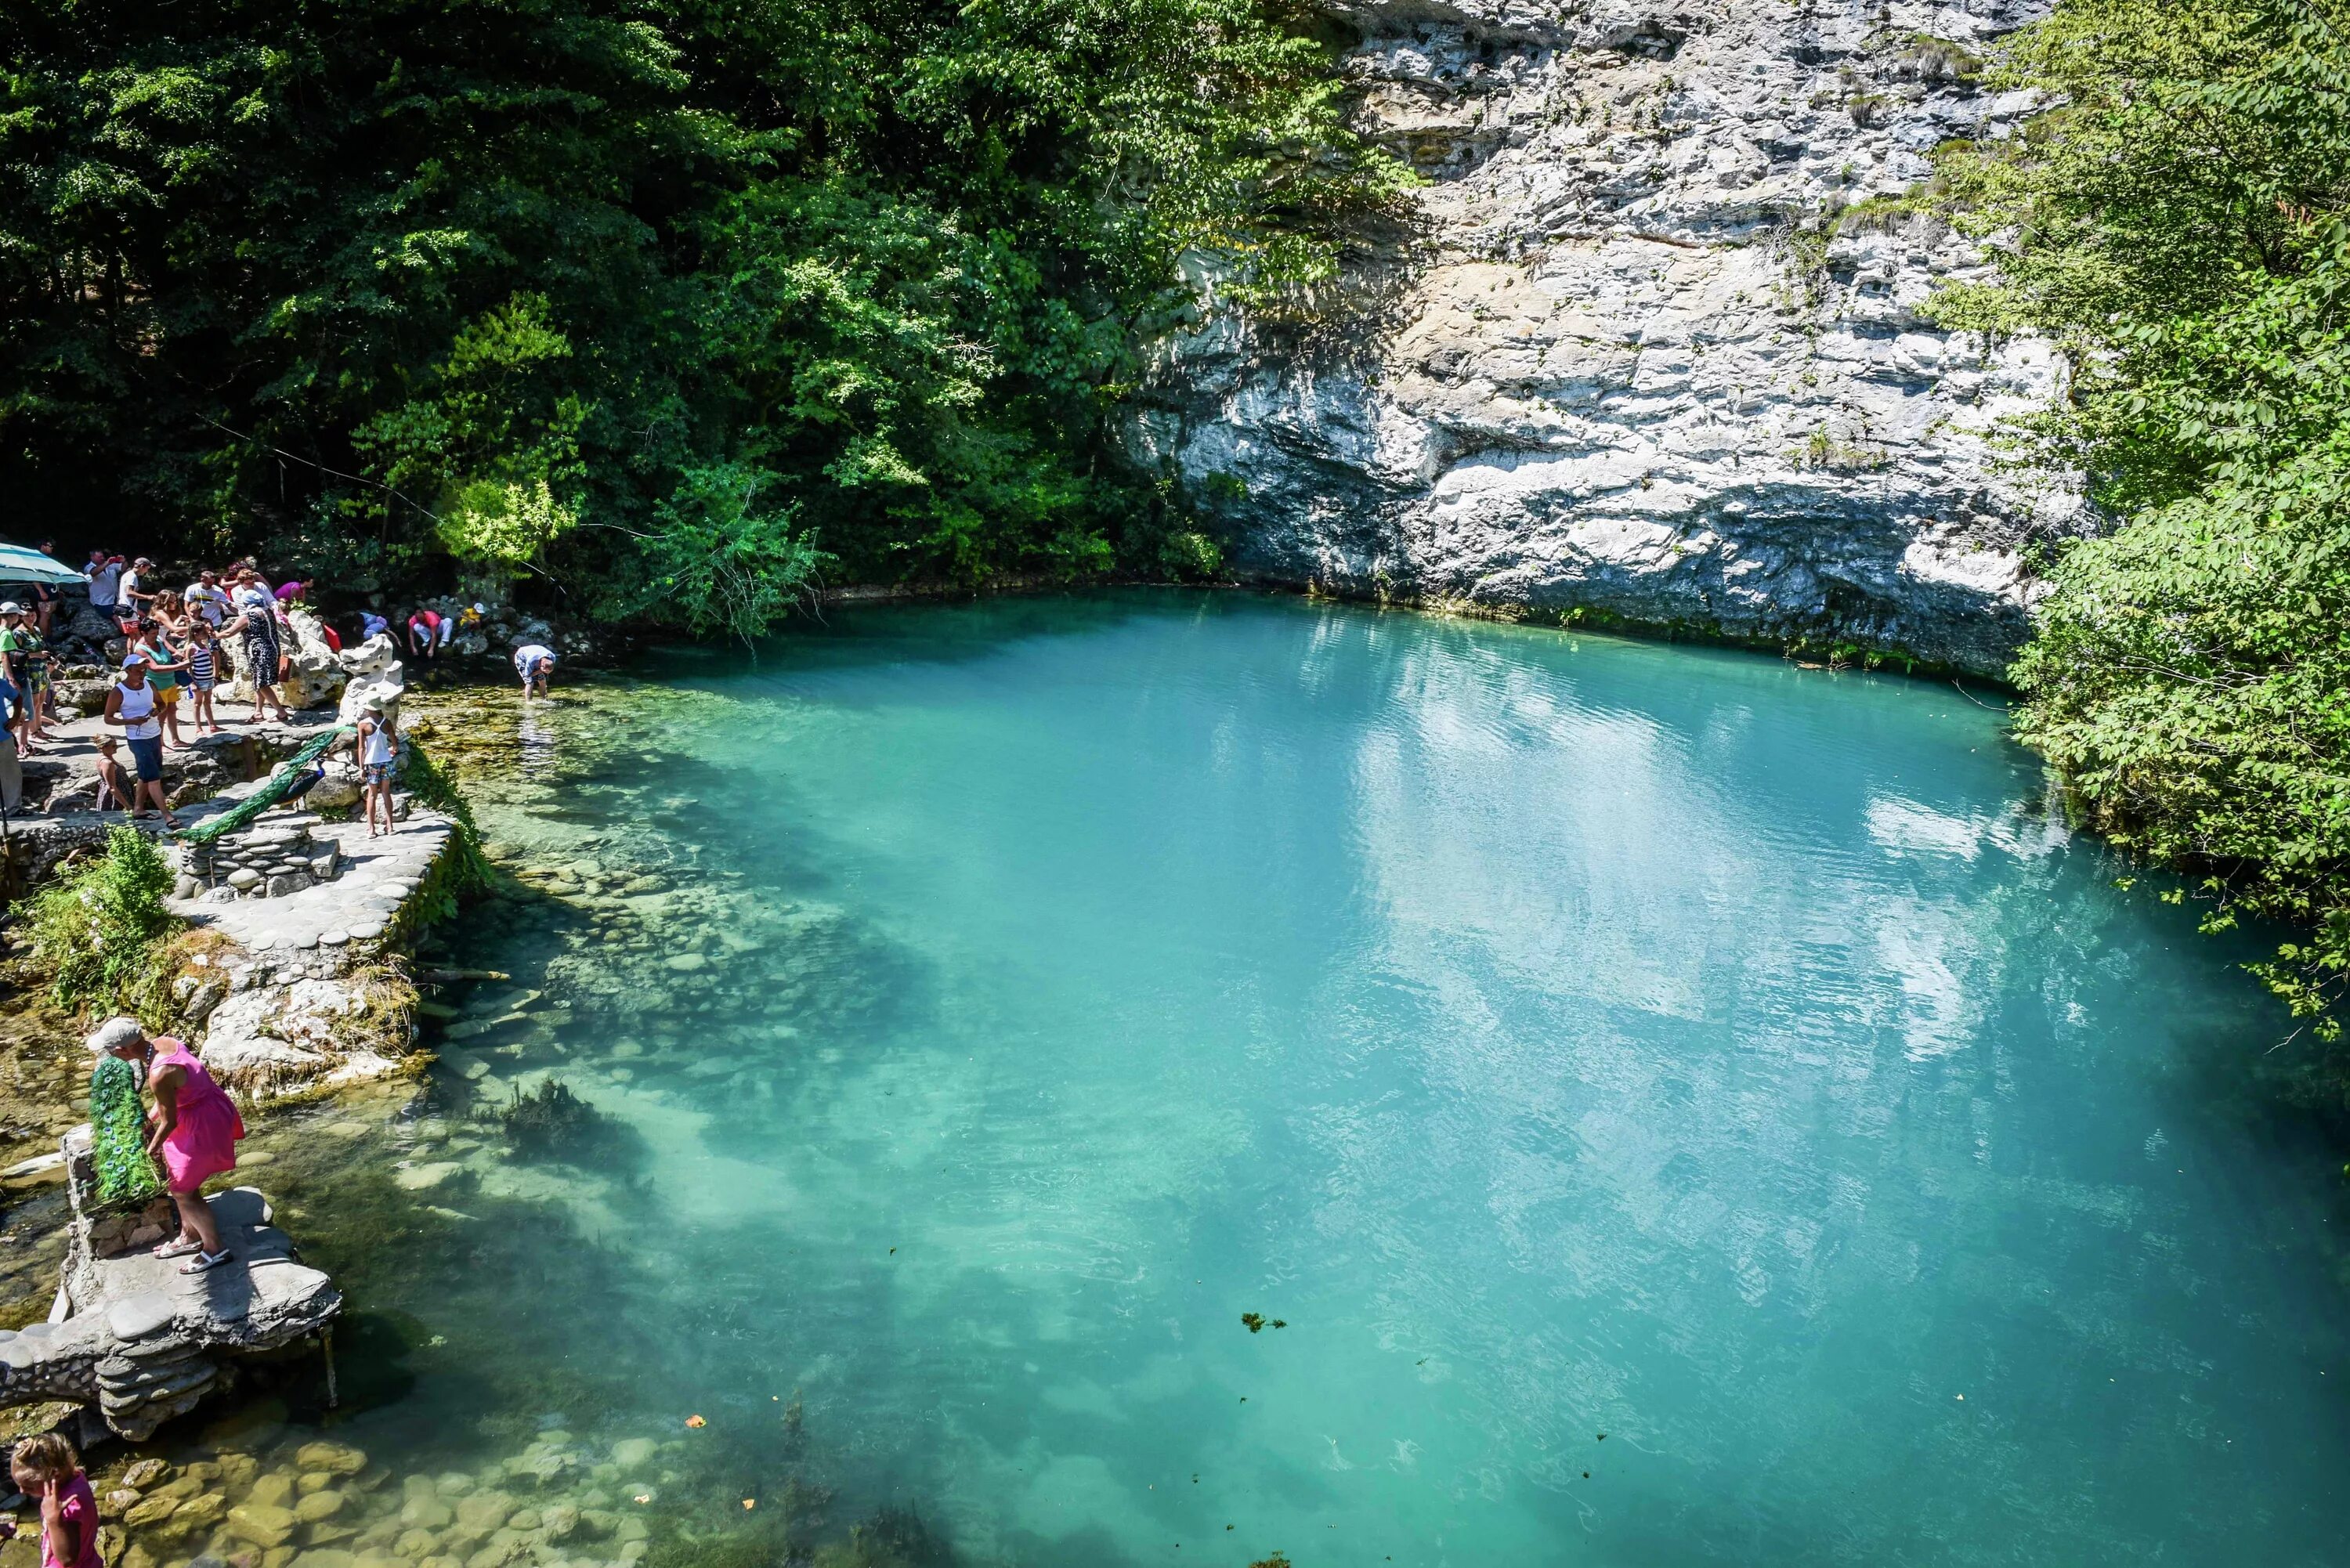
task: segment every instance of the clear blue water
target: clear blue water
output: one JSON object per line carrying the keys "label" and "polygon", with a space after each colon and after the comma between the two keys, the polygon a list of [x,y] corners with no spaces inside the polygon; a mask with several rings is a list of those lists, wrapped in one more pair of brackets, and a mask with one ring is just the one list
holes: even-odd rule
{"label": "clear blue water", "polygon": [[[909,1502],[972,1564],[1413,1564],[2228,1563],[2350,1563],[2344,1295],[2334,1264],[2340,1153],[2258,1098],[2248,1065],[2287,1028],[2223,945],[2049,819],[2038,764],[2002,738],[2002,714],[1945,683],[1806,671],[1770,658],[1226,595],[1141,594],[862,611],[759,652],[674,654],[629,685],[495,706],[523,760],[482,805],[492,836],[586,876],[654,874],[659,893],[579,886],[469,915],[457,947],[547,994],[451,1053],[445,1103],[559,1077],[642,1140],[579,1167],[503,1163],[459,1140],[475,1196],[544,1210],[494,1308],[377,1282],[374,1305],[452,1342],[532,1324],[518,1368],[596,1379],[598,1413],[557,1408],[567,1428],[707,1416],[713,1453],[797,1396],[842,1507]],[[482,1395],[478,1370],[415,1352],[410,1386],[356,1423],[397,1445]]]}

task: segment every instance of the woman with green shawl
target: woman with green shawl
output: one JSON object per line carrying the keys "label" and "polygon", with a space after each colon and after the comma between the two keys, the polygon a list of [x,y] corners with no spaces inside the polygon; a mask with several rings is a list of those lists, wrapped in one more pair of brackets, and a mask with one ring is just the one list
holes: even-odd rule
{"label": "woman with green shawl", "polygon": [[106,1209],[132,1209],[163,1194],[164,1188],[148,1147],[147,1120],[140,1096],[143,1075],[138,1064],[99,1045],[99,1059],[90,1079],[90,1115],[97,1203]]}

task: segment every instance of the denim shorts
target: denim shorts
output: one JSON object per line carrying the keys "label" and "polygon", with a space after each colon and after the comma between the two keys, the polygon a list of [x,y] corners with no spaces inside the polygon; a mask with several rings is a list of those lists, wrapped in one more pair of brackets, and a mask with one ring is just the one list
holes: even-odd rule
{"label": "denim shorts", "polygon": [[130,736],[125,738],[125,743],[130,751],[136,765],[135,772],[141,782],[159,782],[162,776],[163,743],[161,735],[147,737]]}
{"label": "denim shorts", "polygon": [[362,764],[363,782],[369,785],[387,784],[391,781],[392,764],[389,763]]}

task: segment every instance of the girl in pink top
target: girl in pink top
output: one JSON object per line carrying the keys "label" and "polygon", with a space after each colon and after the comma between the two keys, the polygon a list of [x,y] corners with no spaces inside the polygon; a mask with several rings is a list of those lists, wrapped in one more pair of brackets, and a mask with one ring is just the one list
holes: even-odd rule
{"label": "girl in pink top", "polygon": [[91,1041],[94,1047],[144,1064],[154,1104],[149,1114],[151,1130],[146,1146],[162,1171],[182,1222],[182,1234],[154,1249],[157,1257],[192,1256],[181,1272],[198,1274],[230,1260],[214,1218],[200,1189],[205,1179],[235,1168],[234,1143],[245,1134],[233,1101],[182,1041],[167,1035],[150,1041],[137,1020],[120,1016],[104,1024]]}
{"label": "girl in pink top", "polygon": [[[30,1437],[17,1445],[11,1460],[12,1477],[18,1490],[39,1502],[42,1521],[41,1568],[104,1568],[98,1543],[99,1520],[92,1489],[70,1443],[57,1432],[47,1432]],[[11,1519],[7,1534],[14,1537],[14,1522]]]}

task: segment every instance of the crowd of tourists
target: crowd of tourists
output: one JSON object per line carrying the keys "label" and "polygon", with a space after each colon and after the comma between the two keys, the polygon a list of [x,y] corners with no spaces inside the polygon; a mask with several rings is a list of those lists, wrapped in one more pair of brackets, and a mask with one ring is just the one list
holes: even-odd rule
{"label": "crowd of tourists", "polygon": [[[107,691],[99,751],[97,806],[174,822],[163,802],[163,753],[193,745],[193,737],[225,733],[229,724],[289,717],[279,686],[290,674],[296,643],[289,611],[309,608],[314,581],[293,576],[273,585],[254,558],[201,571],[182,586],[166,578],[151,557],[126,558],[94,548],[81,569],[91,607],[120,635],[119,674]],[[0,599],[0,700],[17,757],[30,759],[52,743],[57,707],[54,687],[60,589],[46,583],[31,585],[24,598]],[[482,625],[486,608],[477,603],[451,615],[419,607],[399,625],[375,610],[359,610],[353,628],[359,642],[383,636],[416,661],[430,663],[448,654],[459,634]],[[377,713],[359,739],[373,829],[379,794],[388,832],[389,784],[388,728]],[[545,645],[529,641],[514,649],[514,666],[526,693],[545,694],[558,656]],[[250,678],[251,713],[242,721],[215,708],[215,691],[234,677],[231,643],[238,645]],[[343,631],[321,614],[316,630],[332,650],[343,649]],[[39,552],[54,556],[54,544],[42,540]],[[387,775],[380,793],[372,774]]]}

